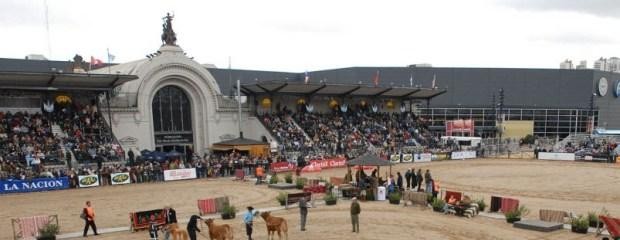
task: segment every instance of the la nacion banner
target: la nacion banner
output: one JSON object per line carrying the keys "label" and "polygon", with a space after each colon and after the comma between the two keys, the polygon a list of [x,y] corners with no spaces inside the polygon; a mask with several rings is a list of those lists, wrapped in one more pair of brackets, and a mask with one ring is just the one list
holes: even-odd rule
{"label": "la nacion banner", "polygon": [[41,191],[56,190],[65,189],[69,188],[69,182],[68,177],[62,177],[58,178],[40,178],[28,180],[20,180],[0,181],[0,194],[12,193],[35,192]]}

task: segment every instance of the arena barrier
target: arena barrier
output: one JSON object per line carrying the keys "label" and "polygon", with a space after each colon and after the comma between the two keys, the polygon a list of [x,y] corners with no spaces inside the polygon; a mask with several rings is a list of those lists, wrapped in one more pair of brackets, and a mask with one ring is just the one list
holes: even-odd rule
{"label": "arena barrier", "polygon": [[278,173],[283,172],[294,171],[296,167],[294,163],[286,162],[273,162],[275,163],[271,163],[270,168],[271,171],[274,172]]}
{"label": "arena barrier", "polygon": [[80,175],[82,176],[78,176],[79,187],[81,188],[88,187],[95,187],[100,185],[99,179],[98,175]]}
{"label": "arena barrier", "polygon": [[414,159],[413,161],[417,163],[418,162],[431,162],[433,155],[434,154],[428,153],[423,153],[419,154],[414,154]]}
{"label": "arena barrier", "polygon": [[111,179],[112,185],[119,185],[126,184],[130,184],[130,177],[129,173],[114,173],[112,174],[111,175]]}
{"label": "arena barrier", "polygon": [[538,155],[538,159],[541,160],[553,160],[570,161],[574,161],[575,159],[575,154],[573,153],[567,153],[547,152],[539,152]]}
{"label": "arena barrier", "polygon": [[53,190],[68,189],[69,187],[69,181],[68,177],[63,177],[59,178],[41,178],[26,180],[18,180],[4,181],[0,181],[0,194],[14,193],[33,192]]}
{"label": "arena barrier", "polygon": [[196,175],[196,168],[186,168],[188,169],[183,169],[165,170],[164,173],[164,181],[171,181],[178,180],[193,179],[197,178]]}
{"label": "arena barrier", "polygon": [[471,159],[476,158],[476,152],[474,151],[459,151],[457,152],[452,152],[451,155],[451,159],[454,160]]}
{"label": "arena barrier", "polygon": [[12,224],[13,232],[13,239],[16,240],[20,239],[27,240],[35,240],[39,234],[39,230],[48,224],[52,223],[53,224],[58,225],[58,215],[42,215],[40,216],[36,216],[19,218],[11,220]]}
{"label": "arena barrier", "polygon": [[137,212],[133,212],[129,213],[130,223],[130,229],[133,233],[138,230],[149,229],[150,217],[151,215],[155,216],[155,222],[159,225],[165,224],[165,209],[156,209],[154,210],[143,211]]}
{"label": "arena barrier", "polygon": [[230,205],[230,203],[229,199],[226,195],[225,197],[221,197],[208,199],[201,199],[197,200],[197,205],[199,210],[199,214],[200,216],[208,214],[216,214],[214,213],[222,212],[225,205]]}

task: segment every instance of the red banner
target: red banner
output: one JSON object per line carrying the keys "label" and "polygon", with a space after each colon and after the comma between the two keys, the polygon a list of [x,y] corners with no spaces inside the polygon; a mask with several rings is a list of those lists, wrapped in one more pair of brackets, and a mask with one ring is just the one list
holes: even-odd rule
{"label": "red banner", "polygon": [[317,172],[322,170],[323,169],[338,168],[347,166],[346,165],[346,158],[325,158],[327,159],[319,160],[313,160],[309,161],[308,165],[303,168],[301,172]]}
{"label": "red banner", "polygon": [[474,128],[475,128],[473,119],[468,120],[458,119],[460,120],[447,121],[445,122],[446,126],[446,136],[453,136],[453,133],[469,133],[469,136],[474,136]]}
{"label": "red banner", "polygon": [[281,172],[294,171],[295,169],[295,165],[294,163],[284,162],[273,162],[275,163],[271,163],[270,168],[271,171],[276,172]]}

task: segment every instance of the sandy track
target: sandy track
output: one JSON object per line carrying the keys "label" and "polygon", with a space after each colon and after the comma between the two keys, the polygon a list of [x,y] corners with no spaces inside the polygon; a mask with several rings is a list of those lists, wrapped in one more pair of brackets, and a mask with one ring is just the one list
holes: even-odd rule
{"label": "sandy track", "polygon": [[[544,208],[583,213],[605,207],[615,216],[620,216],[620,166],[591,163],[574,163],[528,160],[484,160],[448,161],[419,164],[403,164],[392,167],[393,174],[410,167],[430,169],[434,177],[440,181],[443,188],[462,191],[475,197],[485,197],[488,203],[490,195],[510,196],[517,198],[532,210],[528,218],[537,218],[538,209]],[[97,215],[96,224],[101,228],[129,226],[128,212],[158,208],[170,203],[177,211],[179,219],[186,219],[197,212],[196,199],[228,195],[232,203],[242,210],[247,204],[259,208],[278,205],[274,199],[278,192],[262,186],[255,186],[250,182],[235,182],[228,179],[217,179],[131,185],[0,196],[1,217],[5,223],[1,225],[0,239],[10,239],[12,234],[10,218],[43,214],[59,214],[62,232],[74,232],[82,230],[83,222],[78,216],[84,201],[92,199]],[[337,206],[321,206],[310,210],[307,232],[300,232],[298,224],[299,218],[297,210],[280,211],[273,214],[289,219],[289,239],[494,239],[593,239],[592,235],[577,235],[564,230],[548,234],[516,229],[500,220],[478,217],[471,219],[443,215],[417,207],[394,206],[383,202],[362,202],[361,234],[350,233],[351,228],[348,212],[349,201],[340,201]],[[99,236],[92,239],[146,239],[146,232],[130,233],[125,232]],[[237,240],[246,237],[240,219],[225,221],[234,227]],[[327,177],[344,175],[346,169],[334,169],[305,175]],[[264,222],[260,218],[255,225],[255,235],[259,240],[266,237]],[[380,173],[384,174],[389,168],[382,168]]]}

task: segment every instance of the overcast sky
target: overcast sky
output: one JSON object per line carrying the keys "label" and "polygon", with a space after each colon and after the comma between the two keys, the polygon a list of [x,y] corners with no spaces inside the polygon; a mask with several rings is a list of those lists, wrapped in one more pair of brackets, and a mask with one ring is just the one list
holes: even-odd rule
{"label": "overcast sky", "polygon": [[589,68],[598,57],[620,56],[620,2],[616,0],[440,0],[427,1],[407,0],[378,1],[298,0],[199,1],[117,0],[89,1],[47,0],[49,35],[47,30],[45,0],[0,0],[0,58],[22,58],[29,54],[42,54],[53,60],[70,60],[76,52],[88,60],[91,55],[106,61],[106,47],[116,58],[115,62],[125,62],[139,59],[157,50],[160,45],[162,18],[169,11],[175,14],[173,25],[180,46],[199,63],[210,63],[225,69],[231,56],[233,68],[244,69],[289,71],[298,72],[356,66],[404,66],[417,63],[429,63],[437,67],[504,67],[557,68],[563,59],[587,60]]}

